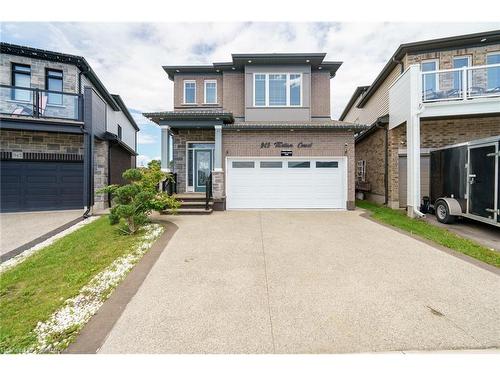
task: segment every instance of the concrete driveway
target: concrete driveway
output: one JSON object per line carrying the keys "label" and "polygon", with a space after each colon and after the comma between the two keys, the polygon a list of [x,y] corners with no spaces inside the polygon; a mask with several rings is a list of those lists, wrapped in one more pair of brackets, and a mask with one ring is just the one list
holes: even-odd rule
{"label": "concrete driveway", "polygon": [[4,213],[0,214],[0,255],[3,255],[44,235],[82,216],[83,212],[80,208],[80,210],[51,211],[35,212],[11,213]]}
{"label": "concrete driveway", "polygon": [[500,276],[365,218],[358,212],[233,212],[217,212],[208,216],[188,216],[168,217],[180,227],[100,348],[100,353],[321,353],[489,348],[500,346]]}

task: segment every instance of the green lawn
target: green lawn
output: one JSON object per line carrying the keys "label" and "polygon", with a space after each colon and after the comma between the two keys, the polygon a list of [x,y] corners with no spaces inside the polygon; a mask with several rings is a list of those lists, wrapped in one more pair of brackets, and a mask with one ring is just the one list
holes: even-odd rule
{"label": "green lawn", "polygon": [[95,221],[60,239],[51,245],[33,255],[20,264],[0,275],[0,353],[11,352],[21,352],[30,347],[36,340],[33,330],[38,322],[48,319],[52,313],[62,306],[65,300],[78,294],[79,290],[84,286],[97,274],[119,257],[130,252],[142,237],[141,233],[131,236],[119,234],[118,229],[110,225],[107,217],[101,217]]}
{"label": "green lawn", "polygon": [[496,267],[500,267],[500,253],[489,249],[471,240],[462,237],[447,230],[428,223],[422,220],[414,219],[408,217],[405,211],[399,210],[395,210],[366,201],[356,201],[358,207],[365,209],[371,212],[373,218],[379,221],[401,229],[418,236],[432,241],[438,244],[472,257]]}

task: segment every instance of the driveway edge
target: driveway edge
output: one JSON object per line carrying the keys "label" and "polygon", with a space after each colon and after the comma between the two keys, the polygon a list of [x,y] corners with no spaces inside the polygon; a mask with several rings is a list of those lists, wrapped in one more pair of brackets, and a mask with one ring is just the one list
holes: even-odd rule
{"label": "driveway edge", "polygon": [[356,209],[358,209],[363,212],[361,216],[365,218],[378,224],[391,229],[399,233],[407,236],[424,243],[428,245],[471,264],[500,276],[500,268],[495,267],[467,255],[446,247],[438,244],[432,241],[413,234],[373,218],[370,212],[362,208],[357,207]]}
{"label": "driveway edge", "polygon": [[[83,328],[75,341],[62,353],[67,354],[95,354],[100,348],[130,301],[136,293],[170,240],[178,229],[177,225],[168,221],[164,232],[151,248],[135,266],[104,303],[98,311]],[[165,226],[165,221],[157,223]]]}
{"label": "driveway edge", "polygon": [[0,261],[4,262],[10,259],[39,244],[54,236],[67,229],[78,223],[84,219],[83,215],[72,220],[53,230],[46,233],[41,236],[6,253],[0,256]]}

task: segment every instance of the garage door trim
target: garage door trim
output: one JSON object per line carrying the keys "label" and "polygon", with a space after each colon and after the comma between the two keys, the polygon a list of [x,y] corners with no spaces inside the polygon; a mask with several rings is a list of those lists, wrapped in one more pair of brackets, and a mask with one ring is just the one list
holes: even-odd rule
{"label": "garage door trim", "polygon": [[[239,210],[266,209],[275,209],[273,208],[231,208],[229,200],[230,191],[229,186],[229,166],[231,161],[247,160],[248,161],[252,160],[259,161],[265,160],[276,161],[281,161],[285,162],[290,161],[339,161],[339,167],[343,167],[343,189],[342,206],[337,208],[290,208],[290,210],[347,210],[348,190],[349,189],[348,182],[348,156],[300,156],[294,157],[266,156],[227,156],[225,159],[225,177],[224,181],[226,200],[226,209],[230,210],[234,209]],[[289,208],[275,208],[279,210],[286,210]]]}

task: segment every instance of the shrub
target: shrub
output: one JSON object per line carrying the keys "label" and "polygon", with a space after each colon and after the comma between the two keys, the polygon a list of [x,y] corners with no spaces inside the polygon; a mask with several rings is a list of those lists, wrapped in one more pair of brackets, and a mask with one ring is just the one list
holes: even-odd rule
{"label": "shrub", "polygon": [[167,179],[172,179],[172,176],[162,172],[159,161],[154,160],[149,163],[147,168],[127,169],[122,176],[130,183],[122,186],[111,185],[99,190],[99,193],[110,193],[112,197],[112,207],[110,211],[109,220],[112,225],[119,224],[123,218],[125,224],[119,228],[126,234],[134,234],[143,225],[148,222],[148,217],[153,210],[158,211],[168,209],[175,213],[180,204],[174,197],[167,194],[166,192],[158,191],[158,187],[161,182]]}

